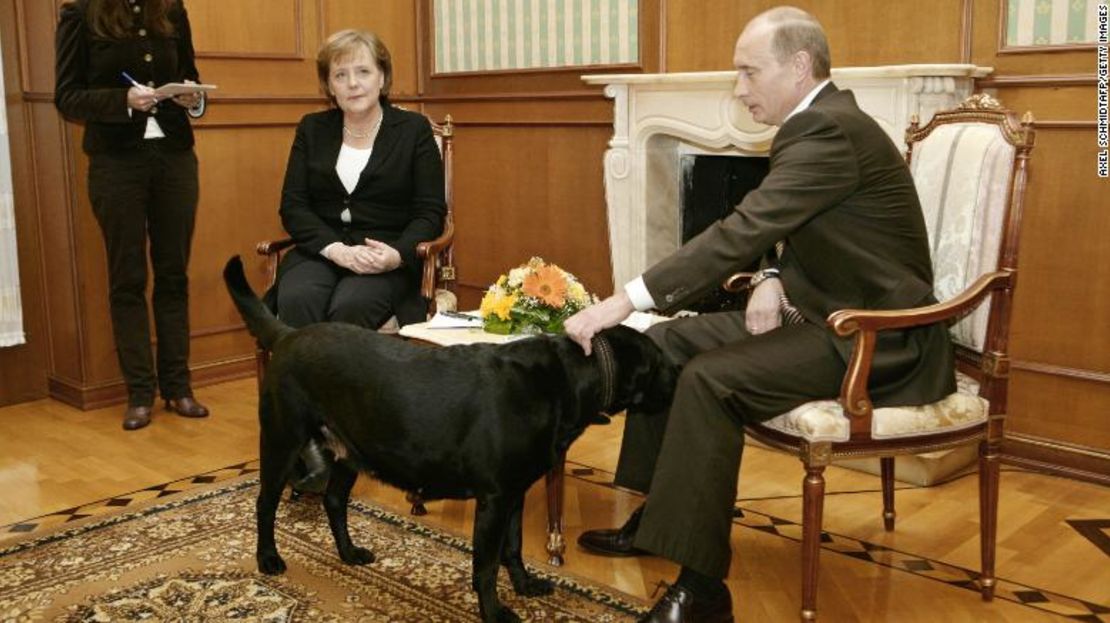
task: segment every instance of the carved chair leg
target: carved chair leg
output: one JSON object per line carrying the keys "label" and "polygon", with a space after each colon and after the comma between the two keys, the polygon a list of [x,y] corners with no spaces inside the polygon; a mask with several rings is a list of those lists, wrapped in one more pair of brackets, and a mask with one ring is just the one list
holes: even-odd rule
{"label": "carved chair leg", "polygon": [[821,541],[824,494],[825,488],[824,465],[806,465],[806,477],[803,481],[803,526],[802,559],[803,574],[802,581],[802,600],[801,621],[816,621],[816,606],[819,560]]}
{"label": "carved chair leg", "polygon": [[419,493],[414,492],[406,492],[405,497],[406,501],[411,504],[410,514],[414,516],[422,516],[427,514],[427,510],[424,504],[424,501]]}
{"label": "carved chair leg", "polygon": [[894,457],[880,457],[884,527],[886,531],[893,531],[895,522],[894,495],[895,495],[894,486],[895,461]]}
{"label": "carved chair leg", "polygon": [[999,485],[999,469],[1000,465],[998,441],[985,440],[980,443],[979,454],[980,513],[981,535],[981,553],[982,571],[980,580],[982,599],[990,602],[994,597],[995,580],[994,570],[995,562]]}
{"label": "carved chair leg", "polygon": [[547,517],[548,539],[546,550],[549,555],[548,563],[554,566],[562,566],[564,559],[565,545],[562,526],[564,495],[565,452],[559,456],[551,470],[545,476],[545,480],[547,499]]}

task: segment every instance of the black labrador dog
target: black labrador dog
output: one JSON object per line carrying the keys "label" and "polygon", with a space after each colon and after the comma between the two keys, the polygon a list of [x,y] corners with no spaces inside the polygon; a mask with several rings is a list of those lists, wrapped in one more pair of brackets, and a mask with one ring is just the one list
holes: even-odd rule
{"label": "black labrador dog", "polygon": [[373,553],[351,542],[346,515],[350,492],[360,470],[403,490],[419,492],[424,499],[477,499],[473,538],[473,583],[483,621],[519,621],[518,616],[499,601],[495,587],[499,564],[506,566],[514,591],[527,597],[551,593],[552,583],[529,575],[523,563],[521,517],[526,490],[552,467],[557,457],[591,424],[608,422],[606,415],[637,404],[667,406],[678,374],[650,339],[624,326],[606,330],[594,344],[595,355],[589,358],[567,337],[534,337],[503,345],[481,345],[429,348],[344,323],[321,323],[295,330],[281,323],[259,300],[246,281],[238,255],[224,267],[225,284],[252,335],[273,352],[260,394],[261,483],[257,506],[257,563],[262,573],[277,574],[286,570],[274,540],[274,520],[281,493],[303,447],[312,438],[326,443],[337,455],[323,501],[340,558],[349,565],[374,562]]}

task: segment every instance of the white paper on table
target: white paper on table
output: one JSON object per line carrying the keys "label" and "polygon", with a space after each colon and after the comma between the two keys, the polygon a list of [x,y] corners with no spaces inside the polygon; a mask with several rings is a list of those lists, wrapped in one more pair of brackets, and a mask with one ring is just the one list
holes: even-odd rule
{"label": "white paper on table", "polygon": [[448,315],[438,312],[427,322],[426,327],[430,329],[467,328],[482,328],[483,322],[481,318],[476,315],[459,314]]}

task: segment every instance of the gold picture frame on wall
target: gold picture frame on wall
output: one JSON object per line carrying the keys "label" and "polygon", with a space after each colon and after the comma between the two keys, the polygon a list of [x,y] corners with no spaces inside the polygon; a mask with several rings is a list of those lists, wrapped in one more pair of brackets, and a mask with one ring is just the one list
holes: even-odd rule
{"label": "gold picture frame on wall", "polygon": [[563,2],[548,0],[430,0],[431,75],[441,77],[496,73],[577,70],[588,68],[640,67],[644,43],[641,28],[643,8],[639,0],[567,0]]}
{"label": "gold picture frame on wall", "polygon": [[1000,0],[999,21],[999,40],[998,53],[1005,54],[1035,53],[1092,50],[1096,47],[1098,21],[1097,8],[1100,0]]}

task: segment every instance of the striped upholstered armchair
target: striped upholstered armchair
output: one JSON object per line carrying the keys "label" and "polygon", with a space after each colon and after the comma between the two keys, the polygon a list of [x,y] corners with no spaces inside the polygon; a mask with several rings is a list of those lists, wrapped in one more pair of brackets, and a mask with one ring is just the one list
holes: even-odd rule
{"label": "striped upholstered armchair", "polygon": [[[1035,141],[1031,114],[1020,121],[987,95],[977,93],[954,110],[937,113],[924,127],[915,119],[906,133],[907,157],[923,207],[931,245],[938,304],[922,308],[884,311],[840,310],[826,320],[839,335],[854,337],[854,350],[838,399],[808,403],[762,424],[748,427],[747,433],[769,445],[798,454],[806,470],[803,482],[803,572],[802,621],[816,618],[816,594],[826,465],[839,458],[880,457],[885,528],[894,528],[894,456],[901,454],[918,454],[975,443],[979,446],[982,572],[979,581],[984,600],[993,599],[1000,446],[1007,401],[1009,359],[1007,350],[1028,157]],[[934,404],[910,407],[873,408],[866,389],[877,331],[934,323],[948,321],[957,356],[958,391]]]}

